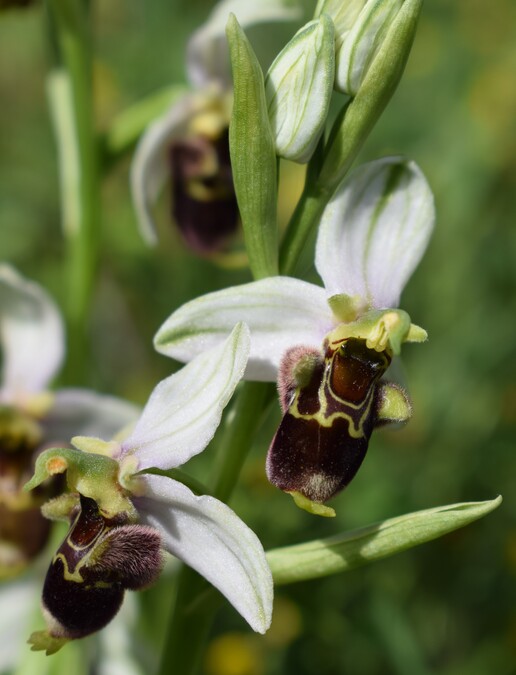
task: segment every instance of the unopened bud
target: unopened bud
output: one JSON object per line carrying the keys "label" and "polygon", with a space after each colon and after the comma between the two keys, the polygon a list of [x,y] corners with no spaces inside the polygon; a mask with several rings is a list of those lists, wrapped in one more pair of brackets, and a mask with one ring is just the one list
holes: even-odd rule
{"label": "unopened bud", "polygon": [[333,23],[327,15],[323,15],[317,20],[310,22],[300,29],[277,57],[269,69],[265,83],[268,111],[276,147],[277,155],[303,164],[309,160],[323,131],[329,107],[333,86],[335,64]]}

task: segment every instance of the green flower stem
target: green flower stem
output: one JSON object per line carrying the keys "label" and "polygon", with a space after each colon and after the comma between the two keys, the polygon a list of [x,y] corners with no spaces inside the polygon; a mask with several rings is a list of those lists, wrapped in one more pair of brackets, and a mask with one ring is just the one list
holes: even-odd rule
{"label": "green flower stem", "polygon": [[325,189],[316,189],[307,185],[298,203],[285,233],[280,250],[279,260],[280,274],[285,275],[293,275],[298,260],[307,239],[312,229],[318,224],[325,207],[331,196],[330,192]]}
{"label": "green flower stem", "polygon": [[199,671],[205,644],[219,599],[217,594],[208,592],[211,588],[203,578],[190,568],[183,565],[176,577],[175,590],[167,633],[162,654],[159,675],[169,675],[174,672],[183,675],[193,675]]}
{"label": "green flower stem", "polygon": [[[203,649],[219,600],[219,594],[206,592],[211,589],[207,582],[190,568],[183,566],[177,576],[177,583],[159,675],[169,675],[172,671],[186,675],[193,675],[199,671]],[[245,382],[242,386],[235,404],[220,439],[220,454],[211,485],[211,494],[223,501],[227,501],[232,493],[255,434],[260,424],[263,410],[274,394],[273,384],[258,382]]]}
{"label": "green flower stem", "polygon": [[218,459],[218,464],[215,468],[212,486],[214,496],[223,501],[228,501],[238,480],[241,470],[257,430],[260,426],[263,410],[274,395],[275,389],[272,384],[260,382],[245,382],[242,386],[240,392],[220,440],[220,453]]}
{"label": "green flower stem", "polygon": [[[68,248],[68,289],[67,316],[69,336],[68,363],[68,376],[73,378],[77,384],[84,374],[86,363],[88,317],[96,273],[99,232],[99,190],[98,151],[94,128],[92,95],[91,50],[87,9],[82,0],[47,0],[57,35],[60,55],[70,85],[70,97],[63,96],[54,101],[61,105],[70,106],[70,110],[62,110],[62,116],[71,122],[66,130],[57,129],[59,150],[61,182],[63,188],[71,187],[65,177],[72,167],[75,178],[75,188],[62,196],[62,203],[67,205],[63,212],[63,218],[70,218],[72,213],[76,218],[63,224]],[[53,111],[57,122],[61,116]]]}

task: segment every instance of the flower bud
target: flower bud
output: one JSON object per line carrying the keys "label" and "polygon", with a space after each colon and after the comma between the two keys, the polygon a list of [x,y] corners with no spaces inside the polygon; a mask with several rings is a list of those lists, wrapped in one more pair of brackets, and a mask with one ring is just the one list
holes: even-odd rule
{"label": "flower bud", "polygon": [[268,111],[276,147],[277,154],[293,161],[303,163],[309,160],[323,131],[329,107],[333,87],[334,73],[334,30],[332,21],[327,15],[323,15],[317,20],[311,21],[298,31],[277,57],[269,69],[265,83]]}
{"label": "flower bud", "polygon": [[332,18],[335,24],[336,34],[336,55],[335,88],[352,96],[356,95],[368,69],[380,48],[389,27],[403,4],[403,0],[359,0],[348,3],[336,2],[336,0],[324,0],[319,5],[317,12],[327,12]]}

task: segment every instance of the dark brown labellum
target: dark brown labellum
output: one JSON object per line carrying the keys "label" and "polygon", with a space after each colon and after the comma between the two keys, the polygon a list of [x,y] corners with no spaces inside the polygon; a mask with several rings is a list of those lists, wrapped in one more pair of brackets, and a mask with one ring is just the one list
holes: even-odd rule
{"label": "dark brown labellum", "polygon": [[137,590],[149,585],[155,581],[162,567],[161,540],[159,533],[150,527],[128,523],[124,514],[111,520],[102,516],[94,500],[80,496],[80,507],[72,516],[72,522],[69,532],[53,559],[46,576],[43,591],[42,603],[49,633],[52,637],[73,639],[84,637],[102,628],[113,619],[120,607],[126,589]]}
{"label": "dark brown labellum", "polygon": [[237,229],[239,216],[230,163],[228,133],[227,128],[218,139],[214,140],[201,136],[173,141],[170,148],[169,157],[172,179],[172,215],[188,245],[199,254],[208,254],[222,250]]}
{"label": "dark brown labellum", "polygon": [[[386,353],[368,349],[364,340],[350,338],[337,345],[327,346],[325,353],[316,360],[311,351],[303,357],[297,347],[299,357],[311,359],[311,375],[301,384],[281,368],[285,381],[280,382],[280,391],[291,399],[284,401],[284,416],[269,449],[267,461],[267,474],[270,481],[284,491],[300,493],[313,502],[324,503],[347,485],[355,475],[365,456],[371,434],[377,420],[377,383],[389,366],[390,356]],[[296,369],[288,352],[283,361],[290,363],[291,373]]]}

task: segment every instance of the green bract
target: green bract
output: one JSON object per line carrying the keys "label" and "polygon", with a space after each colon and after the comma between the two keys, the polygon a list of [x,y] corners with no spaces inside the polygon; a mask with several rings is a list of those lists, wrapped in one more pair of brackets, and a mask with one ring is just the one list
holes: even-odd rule
{"label": "green bract", "polygon": [[275,549],[268,552],[267,557],[276,584],[286,584],[351,570],[379,559],[386,557],[431,540],[464,526],[488,514],[500,505],[502,498],[500,496],[490,501],[459,503],[416,512],[397,517],[337,536],[293,546]]}
{"label": "green bract", "polygon": [[227,27],[227,32],[234,83],[234,104],[229,133],[231,158],[234,184],[243,227],[250,266],[255,279],[277,274],[278,268],[276,212],[277,198],[277,172],[275,146],[268,116],[262,70],[252,48],[234,15],[230,15]]}
{"label": "green bract", "polygon": [[327,15],[323,15],[320,19],[310,22],[297,33],[277,57],[268,72],[265,84],[269,115],[275,140],[277,154],[288,159],[303,163],[309,160],[323,131],[332,93],[334,74],[334,34],[333,23]]}

